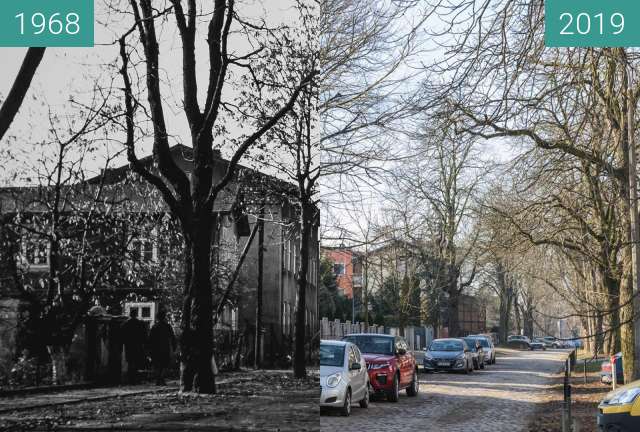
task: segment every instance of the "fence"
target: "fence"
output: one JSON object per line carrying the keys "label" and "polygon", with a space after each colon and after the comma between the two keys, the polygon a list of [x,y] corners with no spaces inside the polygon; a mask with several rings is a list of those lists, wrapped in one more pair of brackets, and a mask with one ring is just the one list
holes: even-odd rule
{"label": "fence", "polygon": [[432,327],[412,326],[406,327],[402,333],[398,327],[389,327],[374,325],[369,325],[367,329],[365,324],[361,322],[352,323],[351,321],[342,322],[338,320],[329,321],[326,317],[321,319],[320,327],[321,339],[339,339],[348,334],[355,333],[365,333],[399,335],[403,334],[411,350],[420,350],[425,348],[433,339],[434,333]]}

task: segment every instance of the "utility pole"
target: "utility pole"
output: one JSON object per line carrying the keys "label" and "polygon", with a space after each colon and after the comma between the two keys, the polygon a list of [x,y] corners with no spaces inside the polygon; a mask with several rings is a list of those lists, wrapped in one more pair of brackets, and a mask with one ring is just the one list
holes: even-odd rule
{"label": "utility pole", "polygon": [[628,175],[629,179],[630,213],[632,260],[633,294],[634,338],[635,363],[634,361],[634,379],[640,376],[640,301],[638,297],[638,291],[640,284],[640,255],[638,252],[639,232],[638,217],[638,194],[636,166],[637,162],[635,132],[635,108],[636,102],[633,90],[633,69],[629,63],[627,63],[627,101],[628,107],[627,111],[629,154]]}
{"label": "utility pole", "polygon": [[263,301],[264,257],[264,211],[265,203],[263,200],[260,210],[257,222],[258,226],[258,274],[256,316],[256,320],[255,343],[254,368],[258,369],[261,365],[263,345],[262,341],[263,335],[262,305]]}

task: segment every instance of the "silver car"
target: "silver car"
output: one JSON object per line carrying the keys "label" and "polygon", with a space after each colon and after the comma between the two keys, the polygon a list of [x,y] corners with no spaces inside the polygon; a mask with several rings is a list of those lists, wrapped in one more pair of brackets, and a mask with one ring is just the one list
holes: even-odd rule
{"label": "silver car", "polygon": [[495,364],[496,358],[496,354],[494,344],[489,336],[481,335],[473,335],[469,336],[477,339],[480,343],[484,352],[485,362],[488,364]]}
{"label": "silver car", "polygon": [[357,346],[349,342],[328,340],[321,340],[320,347],[320,380],[321,388],[320,407],[339,408],[343,416],[350,416],[352,402],[357,401],[362,408],[369,408],[369,378],[366,363]]}

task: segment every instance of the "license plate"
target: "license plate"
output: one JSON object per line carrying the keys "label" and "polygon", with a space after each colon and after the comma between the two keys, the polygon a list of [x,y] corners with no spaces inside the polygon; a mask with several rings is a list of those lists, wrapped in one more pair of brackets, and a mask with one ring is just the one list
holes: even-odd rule
{"label": "license plate", "polygon": [[449,362],[448,362],[441,361],[436,364],[439,366],[449,366]]}

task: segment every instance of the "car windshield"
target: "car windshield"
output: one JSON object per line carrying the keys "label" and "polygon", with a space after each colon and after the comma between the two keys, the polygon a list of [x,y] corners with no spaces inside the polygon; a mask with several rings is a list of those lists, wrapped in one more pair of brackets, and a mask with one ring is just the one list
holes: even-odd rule
{"label": "car windshield", "polygon": [[357,336],[348,336],[342,339],[357,345],[361,352],[367,354],[375,354],[394,355],[394,338],[390,337],[370,335],[359,335]]}
{"label": "car windshield", "polygon": [[475,349],[476,345],[476,340],[472,338],[464,338],[464,340],[470,348]]}
{"label": "car windshield", "polygon": [[463,345],[462,341],[450,340],[436,340],[431,343],[429,350],[432,351],[463,351]]}
{"label": "car windshield", "polygon": [[474,340],[480,341],[479,342],[481,346],[481,347],[485,348],[489,348],[490,346],[489,341],[485,338],[478,338]]}
{"label": "car windshield", "polygon": [[325,344],[321,344],[320,349],[320,366],[333,366],[338,367],[343,366],[345,349],[345,346],[341,345]]}

